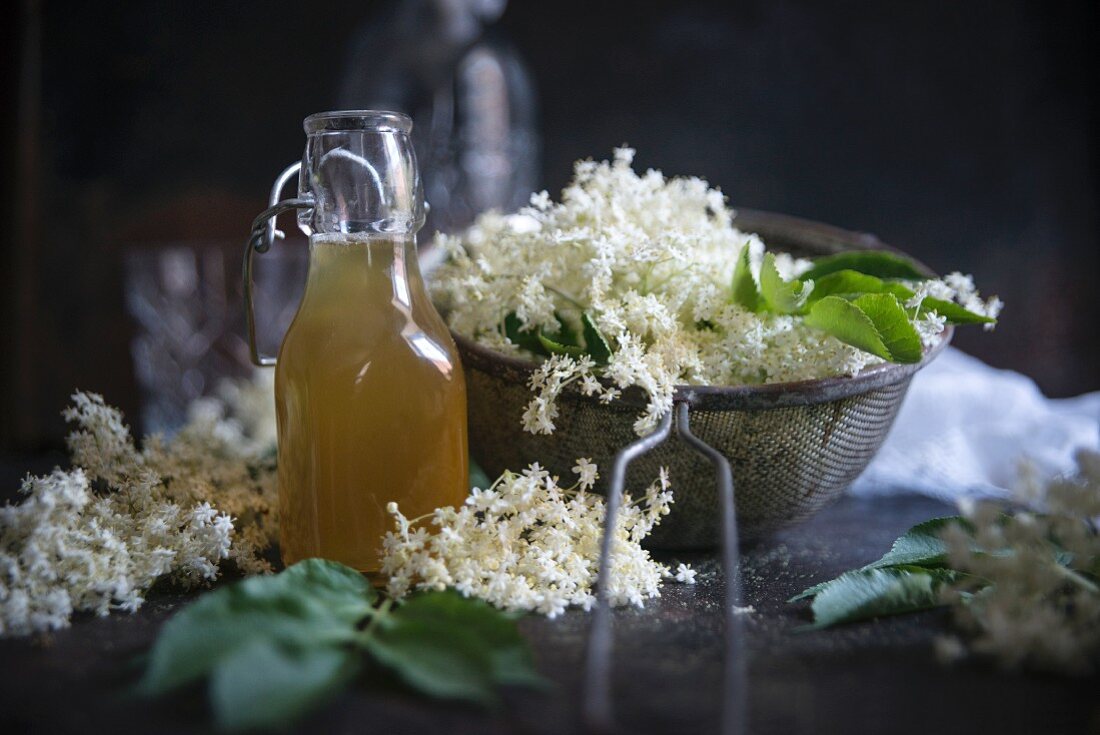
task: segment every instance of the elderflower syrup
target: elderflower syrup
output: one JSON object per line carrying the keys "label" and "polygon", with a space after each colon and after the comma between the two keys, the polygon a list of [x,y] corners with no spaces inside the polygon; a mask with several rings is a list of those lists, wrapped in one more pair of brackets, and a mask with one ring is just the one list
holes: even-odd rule
{"label": "elderflower syrup", "polygon": [[299,198],[288,205],[303,208],[298,223],[310,236],[310,264],[305,293],[277,357],[275,383],[278,430],[278,470],[281,555],[286,565],[311,556],[335,560],[367,573],[379,572],[381,537],[391,524],[385,508],[394,501],[418,517],[441,506],[461,505],[468,488],[465,383],[457,351],[444,322],[432,306],[419,270],[415,237],[424,217],[419,177],[408,136],[411,123],[404,115],[366,111],[315,115],[305,121],[309,137],[299,183]]}

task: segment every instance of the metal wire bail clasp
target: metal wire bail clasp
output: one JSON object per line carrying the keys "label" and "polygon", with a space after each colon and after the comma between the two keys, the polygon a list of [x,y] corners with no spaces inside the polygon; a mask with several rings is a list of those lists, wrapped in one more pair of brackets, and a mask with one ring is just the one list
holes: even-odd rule
{"label": "metal wire bail clasp", "polygon": [[243,270],[245,311],[249,348],[252,362],[257,366],[266,367],[275,365],[276,357],[261,355],[257,346],[253,290],[253,256],[255,252],[264,253],[270,249],[276,239],[284,239],[284,233],[276,228],[276,219],[278,215],[291,209],[313,208],[314,202],[311,196],[280,200],[282,190],[288,182],[298,174],[301,168],[301,162],[295,162],[286,168],[277,178],[272,188],[269,198],[269,208],[260,213],[253,221],[250,235],[245,249]]}

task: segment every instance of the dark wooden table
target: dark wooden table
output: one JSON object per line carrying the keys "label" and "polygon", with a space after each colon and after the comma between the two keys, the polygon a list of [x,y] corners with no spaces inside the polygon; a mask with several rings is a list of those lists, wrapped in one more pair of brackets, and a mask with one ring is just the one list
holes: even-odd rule
{"label": "dark wooden table", "polygon": [[[934,658],[932,640],[947,629],[947,615],[939,611],[814,632],[797,631],[809,620],[807,606],[784,601],[808,585],[879,557],[897,535],[913,524],[952,510],[926,498],[905,495],[871,500],[845,499],[808,522],[744,551],[745,600],[757,610],[746,618],[752,733],[906,734],[999,733],[1043,734],[1100,732],[1100,679],[1007,674],[979,663],[945,669]],[[125,693],[137,675],[136,660],[153,640],[161,623],[189,596],[160,591],[137,614],[78,620],[73,627],[38,640],[0,640],[0,733],[197,733],[210,729],[201,688],[157,701],[136,700]],[[712,554],[664,556],[666,561],[690,561],[699,571],[698,585],[665,585],[662,597],[641,609],[616,612],[616,702],[624,733],[704,733],[717,731],[722,635],[720,571]],[[589,616],[573,611],[553,621],[531,616],[520,623],[536,654],[538,668],[556,684],[549,693],[508,692],[506,708],[495,713],[419,699],[383,681],[356,686],[294,729],[302,733],[581,733],[578,712],[583,647]]]}

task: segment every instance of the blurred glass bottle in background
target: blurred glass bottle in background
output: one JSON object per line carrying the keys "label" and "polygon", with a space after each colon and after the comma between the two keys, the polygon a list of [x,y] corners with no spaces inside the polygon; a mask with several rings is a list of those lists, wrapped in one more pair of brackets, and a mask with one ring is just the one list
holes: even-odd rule
{"label": "blurred glass bottle in background", "polygon": [[[133,327],[131,350],[135,379],[141,394],[140,432],[172,435],[185,424],[195,400],[215,393],[223,380],[252,375],[242,310],[241,262],[238,243],[227,244],[216,240],[190,240],[167,244],[153,244],[133,247],[125,255],[125,302]],[[300,244],[279,243],[265,259],[254,278],[253,298],[266,317],[257,337],[266,351],[278,346],[294,316],[306,277],[308,256]]]}
{"label": "blurred glass bottle in background", "polygon": [[356,36],[340,89],[339,105],[345,109],[381,108],[405,111],[415,120],[413,140],[422,167],[426,198],[431,206],[425,232],[452,232],[468,226],[478,214],[490,208],[509,212],[525,204],[538,183],[540,150],[534,82],[515,50],[499,31],[488,27],[502,15],[507,0],[400,0],[381,20],[375,19]]}

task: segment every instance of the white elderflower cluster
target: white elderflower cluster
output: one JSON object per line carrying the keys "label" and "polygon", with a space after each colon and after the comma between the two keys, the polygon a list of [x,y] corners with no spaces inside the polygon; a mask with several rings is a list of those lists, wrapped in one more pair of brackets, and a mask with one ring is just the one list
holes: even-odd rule
{"label": "white elderflower cluster", "polygon": [[962,512],[973,526],[972,532],[955,525],[944,534],[952,567],[969,574],[949,592],[956,621],[973,636],[965,642],[953,638],[940,641],[937,647],[942,658],[958,658],[968,651],[993,656],[1006,668],[1030,667],[1070,673],[1088,673],[1100,666],[1100,453],[1084,450],[1078,453],[1079,472],[1073,477],[1058,477],[1044,484],[1031,478],[1020,493],[1030,510],[1007,514],[1002,506],[991,502],[963,503]]}
{"label": "white elderflower cluster", "polygon": [[[245,425],[258,427],[271,417],[263,396],[273,403],[268,380],[251,383],[230,385],[225,394],[230,407],[219,401],[204,401],[194,405],[190,422],[171,440],[150,436],[139,451],[120,413],[95,394],[78,392],[63,416],[77,426],[68,439],[74,469],[24,480],[22,502],[0,508],[0,636],[23,635],[66,627],[73,613],[85,611],[104,616],[114,609],[133,611],[141,606],[148,587],[165,576],[186,587],[216,578],[221,561],[230,557],[247,574],[270,570],[262,555],[274,536],[275,482],[273,459],[266,435],[244,430]],[[236,418],[225,415],[231,408]]]}
{"label": "white elderflower cluster", "polygon": [[[395,530],[384,535],[382,572],[388,579],[388,593],[399,599],[412,590],[453,587],[466,596],[479,597],[504,610],[535,611],[553,618],[572,605],[588,610],[597,601],[592,590],[597,577],[605,507],[603,498],[589,491],[598,477],[597,467],[587,459],[578,459],[574,470],[579,480],[570,487],[563,487],[536,463],[519,474],[507,472],[486,489],[474,488],[461,508],[444,507],[422,518],[406,519],[394,502],[387,509],[395,519]],[[643,606],[645,600],[659,596],[659,586],[665,577],[693,584],[696,572],[683,564],[674,573],[650,557],[640,544],[670,509],[673,497],[664,470],[637,500],[625,494],[613,538],[609,595],[610,604]]]}
{"label": "white elderflower cluster", "polygon": [[228,556],[233,528],[230,518],[204,502],[187,508],[161,500],[155,490],[157,476],[145,473],[127,482],[125,488],[104,496],[93,492],[86,472],[79,468],[68,472],[57,470],[45,477],[27,478],[20,490],[28,497],[21,503],[0,508],[0,635],[23,635],[66,627],[74,611],[87,611],[104,616],[114,609],[133,611],[142,606],[145,591],[162,576],[170,574],[187,584],[215,578],[218,561]]}
{"label": "white elderflower cluster", "polygon": [[[522,332],[557,334],[562,320],[579,334],[582,314],[587,313],[613,349],[607,365],[598,367],[589,361],[558,356],[548,359],[532,380],[534,396],[523,418],[524,429],[535,434],[553,432],[557,397],[568,385],[609,402],[629,386],[639,386],[649,395],[649,405],[634,427],[643,434],[669,409],[676,384],[733,385],[782,382],[852,374],[882,360],[806,325],[801,317],[751,312],[729,299],[732,274],[743,247],[748,248],[754,276],[759,273],[765,246],[756,235],[742,233],[732,226],[733,214],[720,191],[698,178],[666,178],[658,171],[634,172],[632,148],[618,148],[611,162],[578,161],[573,181],[563,190],[561,204],[553,204],[545,191],[532,196],[530,205],[514,215],[484,214],[462,236],[438,236],[448,258],[432,276],[433,295],[454,330],[496,350],[516,355],[520,348],[505,335],[504,318],[514,313]],[[971,283],[952,277],[928,287],[937,293],[980,303]],[[783,278],[793,278],[808,268],[809,262],[780,254],[776,264]],[[917,325],[926,344],[936,340],[945,322],[931,314]],[[981,308],[995,312],[1000,306],[983,304]]]}

